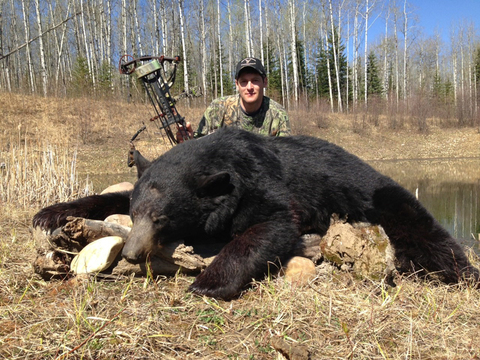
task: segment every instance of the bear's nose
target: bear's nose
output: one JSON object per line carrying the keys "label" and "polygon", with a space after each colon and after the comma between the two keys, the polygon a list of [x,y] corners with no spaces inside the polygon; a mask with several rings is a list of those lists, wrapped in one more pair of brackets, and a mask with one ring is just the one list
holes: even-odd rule
{"label": "bear's nose", "polygon": [[136,253],[133,251],[125,251],[125,247],[123,252],[122,250],[122,256],[125,260],[129,262],[129,263],[136,264],[140,263],[142,260],[142,258],[141,254],[137,253]]}

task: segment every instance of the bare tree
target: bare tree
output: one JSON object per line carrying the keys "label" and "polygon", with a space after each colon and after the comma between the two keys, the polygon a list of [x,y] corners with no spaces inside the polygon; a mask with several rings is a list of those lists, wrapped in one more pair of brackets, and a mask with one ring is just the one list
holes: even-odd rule
{"label": "bare tree", "polygon": [[35,82],[33,65],[31,57],[30,44],[29,37],[30,39],[29,22],[28,17],[25,5],[25,0],[21,0],[22,5],[22,9],[24,24],[24,28],[26,48],[27,62],[29,71],[30,89],[32,93],[35,93]]}
{"label": "bare tree", "polygon": [[233,50],[233,42],[234,44],[233,37],[233,29],[232,20],[231,7],[230,0],[228,0],[227,7],[228,14],[229,30],[229,68],[228,72],[231,77],[233,66],[233,54],[232,56]]}
{"label": "bare tree", "polygon": [[[184,90],[188,95],[189,91],[188,67],[187,64],[187,54],[185,42],[185,36],[184,17],[183,4],[183,0],[179,0],[178,4],[179,8],[180,26],[181,38],[183,55],[184,75]],[[188,101],[188,96],[187,99]]]}
{"label": "bare tree", "polygon": [[296,34],[296,17],[295,4],[295,0],[288,0],[289,12],[290,18],[290,22],[291,40],[290,38],[291,55],[293,71],[293,91],[295,106],[298,104],[298,98],[299,78],[297,58],[297,50],[296,41],[297,43]]}
{"label": "bare tree", "polygon": [[329,1],[330,19],[332,39],[332,43],[334,58],[334,65],[336,74],[337,92],[337,99],[338,109],[341,113],[343,111],[342,107],[341,88],[339,69],[340,69],[338,56],[337,55],[337,39],[336,39],[334,22],[332,6],[332,1],[330,0]]}
{"label": "bare tree", "polygon": [[385,98],[388,100],[389,79],[388,62],[388,42],[389,44],[388,37],[388,29],[390,13],[390,8],[387,8],[387,13],[385,17],[385,34],[383,47],[384,53],[383,77],[383,89]]}
{"label": "bare tree", "polygon": [[263,34],[262,9],[262,0],[259,0],[259,18],[260,22],[259,26],[260,32],[260,42],[261,60],[262,64],[264,63],[264,59],[263,40]]}
{"label": "bare tree", "polygon": [[244,4],[245,24],[245,31],[246,35],[245,39],[246,43],[247,55],[249,57],[255,56],[253,54],[252,44],[251,33],[251,27],[250,8],[250,4],[249,0],[244,0]]}
{"label": "bare tree", "polygon": [[138,54],[140,55],[144,55],[142,42],[141,35],[141,30],[139,25],[137,8],[138,4],[139,3],[135,0],[133,6],[135,25],[136,30],[135,32],[137,35],[137,40],[139,52]]}
{"label": "bare tree", "polygon": [[[43,89],[43,96],[47,96],[48,81],[46,65],[45,58],[45,51],[43,42],[43,38],[41,35],[39,39],[40,65],[41,63],[41,74]],[[41,16],[40,11],[39,0],[34,1],[37,19],[38,33],[42,35],[42,27]]]}
{"label": "bare tree", "polygon": [[221,34],[221,19],[220,4],[220,0],[217,0],[217,14],[218,44],[218,49],[219,55],[218,53],[219,60],[220,80],[220,92],[222,98],[224,94],[223,85],[223,62],[222,55]]}
{"label": "bare tree", "polygon": [[205,21],[204,0],[199,0],[200,8],[200,17],[201,33],[200,42],[201,40],[202,60],[202,74],[201,72],[204,100],[204,105],[207,106],[207,81],[206,77],[207,59],[206,38]]}

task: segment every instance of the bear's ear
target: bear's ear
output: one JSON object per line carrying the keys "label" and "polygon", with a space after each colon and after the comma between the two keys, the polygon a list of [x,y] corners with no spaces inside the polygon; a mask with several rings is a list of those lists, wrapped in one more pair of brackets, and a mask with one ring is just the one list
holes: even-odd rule
{"label": "bear's ear", "polygon": [[135,149],[133,155],[135,166],[136,164],[137,172],[137,177],[138,179],[142,176],[143,172],[149,168],[151,166],[152,162],[151,162],[142,156],[140,152],[136,150]]}
{"label": "bear's ear", "polygon": [[203,176],[199,178],[197,184],[198,186],[196,192],[198,197],[215,197],[223,195],[229,194],[234,190],[234,185],[230,181],[230,174],[227,172],[220,172],[213,175]]}

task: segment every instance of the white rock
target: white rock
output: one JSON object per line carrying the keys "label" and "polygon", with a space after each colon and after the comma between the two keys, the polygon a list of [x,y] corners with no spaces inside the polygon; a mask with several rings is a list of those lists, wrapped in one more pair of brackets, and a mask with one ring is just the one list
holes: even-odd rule
{"label": "white rock", "polygon": [[113,262],[123,247],[124,243],[122,238],[118,236],[112,236],[99,239],[85,246],[75,257],[72,261],[70,267],[71,271],[75,274],[97,273],[107,269]]}

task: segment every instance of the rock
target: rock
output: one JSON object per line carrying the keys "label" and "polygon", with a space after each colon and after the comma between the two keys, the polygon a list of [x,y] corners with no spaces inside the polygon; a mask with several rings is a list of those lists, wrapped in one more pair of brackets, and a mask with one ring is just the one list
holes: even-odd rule
{"label": "rock", "polygon": [[304,257],[296,256],[289,260],[285,267],[285,270],[283,270],[286,280],[301,285],[307,284],[311,280],[316,276],[315,265],[312,260]]}
{"label": "rock", "polygon": [[132,183],[128,182],[120,182],[122,183],[115,184],[108,187],[101,192],[101,194],[116,192],[126,191],[130,191],[133,190],[134,186]]}
{"label": "rock", "polygon": [[105,270],[110,267],[123,247],[124,242],[122,238],[118,236],[111,236],[109,237],[105,237],[92,242],[83,248],[72,261],[70,267],[71,271],[75,274],[96,273]]}
{"label": "rock", "polygon": [[393,249],[390,244],[389,240],[382,227],[368,224],[358,224],[352,225],[334,218],[326,234],[322,239],[320,243],[320,247],[324,258],[335,264],[342,269],[346,270],[350,270],[361,277],[365,277],[377,280],[387,276],[391,276],[395,269],[395,258]]}
{"label": "rock", "polygon": [[106,222],[118,224],[123,226],[132,227],[132,221],[129,215],[115,214],[107,217],[104,221]]}

